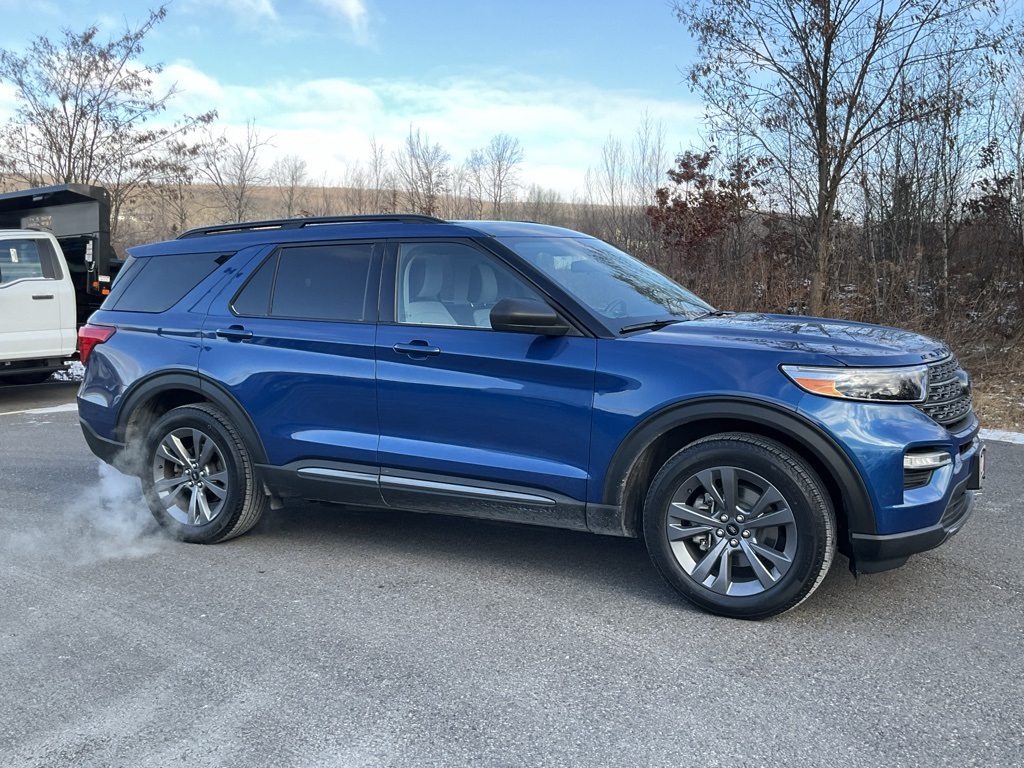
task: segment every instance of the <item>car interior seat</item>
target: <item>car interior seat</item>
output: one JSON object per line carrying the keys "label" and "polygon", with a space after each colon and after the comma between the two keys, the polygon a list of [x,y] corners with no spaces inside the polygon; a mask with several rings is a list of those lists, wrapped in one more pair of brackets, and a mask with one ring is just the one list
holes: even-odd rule
{"label": "car interior seat", "polygon": [[444,268],[440,255],[427,252],[414,254],[409,260],[405,268],[403,287],[403,300],[404,310],[401,318],[404,322],[423,325],[457,325],[458,323],[439,299],[444,279]]}

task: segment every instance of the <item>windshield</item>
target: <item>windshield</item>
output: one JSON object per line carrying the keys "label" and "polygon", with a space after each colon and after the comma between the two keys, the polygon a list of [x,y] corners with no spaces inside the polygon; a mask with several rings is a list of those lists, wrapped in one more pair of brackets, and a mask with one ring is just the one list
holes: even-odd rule
{"label": "windshield", "polygon": [[662,274],[631,256],[600,240],[586,237],[500,237],[496,238],[537,268],[596,315],[614,321],[613,325],[675,318],[688,319],[713,311],[712,307]]}

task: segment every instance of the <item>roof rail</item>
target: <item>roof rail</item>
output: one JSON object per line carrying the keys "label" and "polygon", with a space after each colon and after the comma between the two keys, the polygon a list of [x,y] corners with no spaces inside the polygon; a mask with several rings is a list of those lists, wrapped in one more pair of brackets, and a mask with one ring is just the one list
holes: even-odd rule
{"label": "roof rail", "polygon": [[448,223],[443,219],[421,214],[374,214],[366,215],[331,216],[281,219],[216,225],[194,228],[179,235],[176,239],[184,239],[208,235],[278,229],[282,230],[299,229],[309,226],[336,224],[384,222],[415,223]]}

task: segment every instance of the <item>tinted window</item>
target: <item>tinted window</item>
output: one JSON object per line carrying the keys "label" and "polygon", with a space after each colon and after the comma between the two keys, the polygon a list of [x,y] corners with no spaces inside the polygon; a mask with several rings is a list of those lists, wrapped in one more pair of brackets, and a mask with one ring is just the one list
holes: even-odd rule
{"label": "tinted window", "polygon": [[[41,254],[40,243],[47,245],[49,244],[35,239],[27,239],[19,238],[0,241],[0,284],[5,284],[24,279],[36,279],[53,276],[48,259],[44,260]],[[52,273],[46,274],[47,270]]]}
{"label": "tinted window", "polygon": [[129,284],[133,281],[136,274],[142,267],[146,260],[142,260],[129,256],[124,262],[114,278],[110,292],[102,304],[103,309],[113,309],[117,303]]}
{"label": "tinted window", "polygon": [[275,253],[258,268],[246,283],[232,302],[231,307],[236,314],[247,316],[266,316],[269,311],[271,293],[279,254]]}
{"label": "tinted window", "polygon": [[372,244],[353,244],[349,245],[323,245],[282,249],[271,301],[271,315],[278,317],[343,321],[363,321],[366,315],[368,279],[370,272],[373,248]]}
{"label": "tinted window", "polygon": [[117,282],[120,295],[116,300],[112,292],[111,297],[115,301],[109,308],[121,311],[162,312],[173,306],[229,257],[220,253],[203,253],[199,254],[181,254],[137,259],[131,266],[130,272]]}

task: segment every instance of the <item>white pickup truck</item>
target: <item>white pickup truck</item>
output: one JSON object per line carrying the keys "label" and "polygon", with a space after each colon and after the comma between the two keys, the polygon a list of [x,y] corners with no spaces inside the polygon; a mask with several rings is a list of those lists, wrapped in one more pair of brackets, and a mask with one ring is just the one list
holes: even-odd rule
{"label": "white pickup truck", "polygon": [[63,367],[76,351],[77,336],[76,292],[62,249],[53,235],[48,232],[29,230],[0,230],[0,384],[18,383],[25,384],[45,381],[54,371]]}

